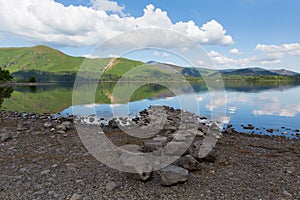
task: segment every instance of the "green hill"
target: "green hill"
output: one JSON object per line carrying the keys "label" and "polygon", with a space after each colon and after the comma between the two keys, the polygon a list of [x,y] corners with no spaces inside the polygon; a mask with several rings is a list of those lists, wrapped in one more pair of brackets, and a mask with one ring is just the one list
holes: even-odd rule
{"label": "green hill", "polygon": [[31,70],[52,72],[77,71],[84,59],[83,57],[75,57],[69,56],[59,51],[46,46],[38,45],[40,46],[17,48],[0,48],[0,66],[5,69],[7,69],[12,73],[22,70],[23,71],[27,71]]}
{"label": "green hill", "polygon": [[[80,77],[84,80],[98,80],[101,74],[101,79],[107,81],[118,81],[126,72],[131,71],[132,73],[126,75],[124,80],[156,80],[160,81],[169,80],[182,80],[173,73],[184,75],[188,80],[195,81],[199,81],[204,74],[207,77],[213,76],[216,72],[215,70],[183,67],[151,61],[146,63],[139,61],[131,60],[124,58],[100,58],[92,59],[81,57],[73,57],[65,54],[59,51],[42,45],[32,47],[14,48],[0,48],[0,68],[7,70],[11,73],[15,81],[27,81],[29,77],[34,76],[38,82],[46,82],[51,81],[55,82],[74,81],[76,77],[78,70],[81,69]],[[286,70],[270,70],[259,68],[246,68],[244,69],[228,69],[219,71],[224,80],[300,80],[300,74]],[[144,66],[134,70],[138,66]]]}

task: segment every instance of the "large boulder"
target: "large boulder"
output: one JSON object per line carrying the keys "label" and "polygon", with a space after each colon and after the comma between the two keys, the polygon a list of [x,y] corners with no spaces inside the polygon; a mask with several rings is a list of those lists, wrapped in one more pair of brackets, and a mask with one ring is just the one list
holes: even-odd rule
{"label": "large boulder", "polygon": [[185,169],[174,165],[170,165],[165,168],[161,170],[160,171],[161,184],[165,186],[171,186],[176,184],[185,182],[187,181],[189,177],[189,172]]}
{"label": "large boulder", "polygon": [[190,155],[185,155],[187,156],[182,157],[177,161],[177,165],[188,170],[188,171],[192,171],[196,170],[200,168],[200,164],[195,158]]}

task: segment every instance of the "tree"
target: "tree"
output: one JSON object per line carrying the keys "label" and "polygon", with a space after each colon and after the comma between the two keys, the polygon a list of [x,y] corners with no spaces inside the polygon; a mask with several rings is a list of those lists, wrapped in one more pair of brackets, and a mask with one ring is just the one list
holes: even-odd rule
{"label": "tree", "polygon": [[28,80],[28,82],[33,83],[37,82],[36,81],[36,80],[35,76],[30,76]]}
{"label": "tree", "polygon": [[11,76],[9,71],[7,70],[3,70],[0,66],[0,82],[8,82],[12,80],[12,76]]}

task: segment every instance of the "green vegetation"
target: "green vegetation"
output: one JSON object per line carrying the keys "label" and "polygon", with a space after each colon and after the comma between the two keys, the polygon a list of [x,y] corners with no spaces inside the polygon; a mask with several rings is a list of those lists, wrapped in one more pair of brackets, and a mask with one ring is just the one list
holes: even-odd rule
{"label": "green vegetation", "polygon": [[2,106],[2,104],[5,98],[10,98],[12,93],[13,93],[13,88],[11,87],[0,87],[0,109]]}
{"label": "green vegetation", "polygon": [[3,70],[0,66],[0,83],[3,82],[7,82],[11,81],[12,77],[10,74],[11,73],[7,70]]}
{"label": "green vegetation", "polygon": [[[182,81],[183,77],[178,75],[183,75],[186,80],[191,82],[196,81],[204,82],[202,76],[206,78],[214,78],[217,72],[214,70],[206,69],[186,68],[168,64],[163,65],[153,61],[148,64],[138,61],[131,60],[124,58],[101,58],[91,59],[80,57],[73,57],[65,54],[59,51],[46,46],[39,45],[34,47],[14,48],[0,48],[0,82],[10,81],[11,77],[8,72],[10,72],[14,81],[23,82],[27,82],[31,77],[35,77],[35,82],[73,82],[77,76],[82,81],[98,80],[101,76],[101,81],[117,81],[122,77],[122,81]],[[231,69],[218,71],[222,76],[223,80],[260,81],[292,81],[296,81],[300,80],[300,74],[286,70],[268,70],[260,68],[246,68],[244,69]],[[138,66],[142,67],[136,68]]]}

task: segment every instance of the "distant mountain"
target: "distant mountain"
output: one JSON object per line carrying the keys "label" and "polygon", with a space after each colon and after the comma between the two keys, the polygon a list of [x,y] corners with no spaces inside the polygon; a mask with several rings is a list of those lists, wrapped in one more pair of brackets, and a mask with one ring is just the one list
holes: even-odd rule
{"label": "distant mountain", "polygon": [[271,70],[272,72],[285,76],[295,76],[300,75],[300,74],[289,70],[281,69],[279,70]]}
{"label": "distant mountain", "polygon": [[278,73],[268,70],[260,68],[247,68],[243,69],[237,69],[237,70],[221,72],[224,75],[231,75],[248,76],[274,76],[279,75]]}

